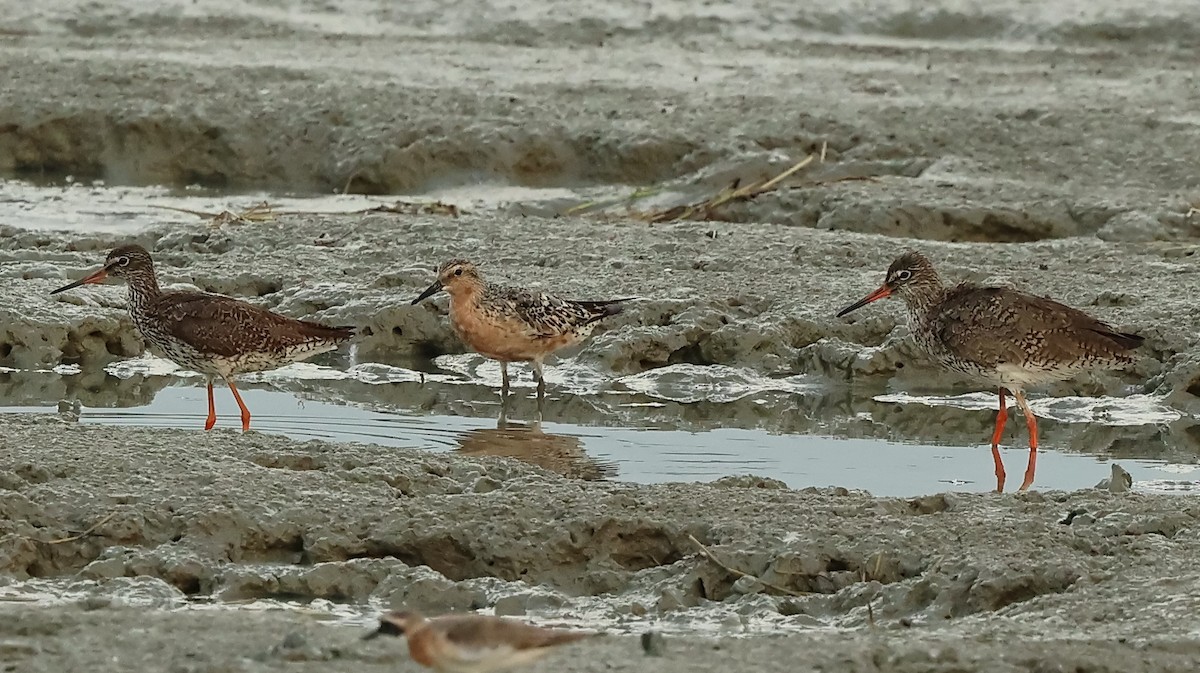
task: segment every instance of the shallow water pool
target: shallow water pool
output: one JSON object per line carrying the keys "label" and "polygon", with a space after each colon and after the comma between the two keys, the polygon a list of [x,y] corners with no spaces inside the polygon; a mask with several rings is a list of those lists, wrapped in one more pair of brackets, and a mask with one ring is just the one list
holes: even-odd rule
{"label": "shallow water pool", "polygon": [[[704,481],[745,474],[778,479],[794,488],[838,486],[884,495],[907,496],[948,490],[987,491],[995,486],[987,444],[994,415],[990,395],[930,396],[841,390],[804,377],[768,379],[734,368],[678,365],[612,380],[570,361],[548,371],[549,394],[539,410],[529,378],[521,377],[507,403],[500,400],[496,365],[475,356],[440,357],[427,372],[376,363],[301,364],[245,379],[240,388],[253,415],[252,429],[304,439],[363,442],[395,447],[517,458],[577,479],[617,479],[641,483]],[[1172,427],[1190,421],[1149,396],[1121,398],[1043,398],[1033,403],[1044,419],[1036,485],[1040,489],[1075,489],[1093,486],[1110,475],[1110,461],[1116,460],[1135,478],[1135,489],[1190,491],[1200,468],[1173,457],[1187,447],[1172,446],[1172,437],[1190,434]],[[113,364],[103,371],[82,371],[69,366],[38,372],[8,370],[0,374],[0,404],[3,411],[53,412],[78,400],[82,423],[202,429],[207,402],[201,378],[150,356]],[[1011,488],[1020,482],[1028,455],[1024,424],[1010,422],[1003,452]],[[217,386],[218,428],[240,428],[239,412],[228,390]]]}

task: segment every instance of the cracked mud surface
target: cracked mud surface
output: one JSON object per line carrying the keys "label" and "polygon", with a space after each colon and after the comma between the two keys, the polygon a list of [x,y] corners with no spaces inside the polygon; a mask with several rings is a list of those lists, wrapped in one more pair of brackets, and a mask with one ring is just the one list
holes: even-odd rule
{"label": "cracked mud surface", "polygon": [[[4,603],[1,638],[23,671],[67,665],[133,626],[152,633],[112,658],[113,671],[163,647],[207,671],[240,661],[238,671],[281,666],[291,658],[276,651],[293,630],[303,635],[302,661],[343,661],[345,666],[383,664],[380,648],[347,646],[361,627],[318,627],[311,617],[242,616],[209,611],[183,615],[151,610],[201,601],[314,600],[434,609],[493,609],[503,614],[552,613],[561,618],[602,617],[616,636],[648,630],[647,614],[659,618],[658,629],[702,616],[721,625],[726,636],[771,627],[811,631],[790,638],[753,638],[772,647],[670,633],[667,650],[683,654],[721,646],[719,657],[761,656],[822,643],[807,671],[850,657],[857,670],[880,657],[910,671],[947,656],[986,671],[1003,661],[1089,662],[1105,671],[1143,659],[1170,671],[1200,657],[1190,632],[1200,581],[1190,561],[1200,550],[1200,510],[1187,498],[1090,491],[991,495],[941,494],[909,499],[877,498],[836,489],[793,491],[759,478],[654,486],[572,481],[513,461],[442,456],[366,445],[296,442],[270,435],[87,427],[54,417],[2,416],[4,457],[0,462],[0,567],[10,584],[34,578],[71,579],[81,597],[51,610]],[[633,638],[613,637],[583,650],[610,662],[643,656]],[[726,564],[756,575],[771,587],[738,578],[701,557],[691,535]],[[157,634],[178,627],[198,630],[193,640]],[[1018,655],[1011,645],[1036,640]],[[219,651],[206,644],[231,638]],[[568,668],[593,670],[584,660]]]}

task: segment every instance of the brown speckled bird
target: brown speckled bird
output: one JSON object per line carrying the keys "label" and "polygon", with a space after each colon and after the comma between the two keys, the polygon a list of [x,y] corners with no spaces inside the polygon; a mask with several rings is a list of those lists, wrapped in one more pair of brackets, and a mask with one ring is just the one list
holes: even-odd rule
{"label": "brown speckled bird", "polygon": [[897,294],[908,308],[910,328],[919,346],[943,367],[999,389],[999,409],[991,445],[997,480],[997,491],[1004,491],[1005,473],[998,447],[1007,418],[1006,392],[1011,392],[1026,419],[1030,436],[1030,454],[1021,490],[1028,489],[1034,479],[1038,444],[1036,419],[1026,400],[1024,390],[1030,386],[1066,380],[1086,370],[1112,368],[1135,361],[1129,351],[1143,343],[1143,336],[1121,332],[1081,311],[1052,300],[1004,287],[981,287],[964,283],[947,289],[929,260],[919,253],[909,251],[890,264],[883,286],[837,314],[839,318],[869,303]]}
{"label": "brown speckled bird", "polygon": [[436,281],[413,301],[414,305],[444,289],[450,296],[450,319],[455,332],[472,350],[501,363],[502,392],[507,393],[509,386],[507,362],[530,362],[538,385],[538,397],[544,396],[545,388],[542,363],[546,355],[580,342],[592,333],[600,319],[622,312],[621,304],[630,298],[602,301],[574,301],[527,289],[502,286],[484,281],[475,265],[463,259],[451,259],[439,268]]}
{"label": "brown speckled bird", "polygon": [[336,327],[290,318],[230,297],[200,292],[160,290],[150,254],[139,245],[126,245],[110,252],[103,267],[96,272],[51,292],[56,294],[84,284],[100,284],[109,276],[124,279],[128,286],[128,307],[131,318],[150,348],[183,367],[207,377],[208,411],[205,430],[212,429],[216,420],[212,381],[218,377],[227,383],[240,408],[243,430],[249,429],[251,415],[233,382],[234,375],[274,369],[336,348],[353,337],[353,327]]}
{"label": "brown speckled bird", "polygon": [[591,632],[562,630],[539,627],[517,621],[481,615],[450,615],[428,618],[412,612],[393,612],[383,616],[378,629],[363,638],[370,639],[383,635],[406,636],[410,657],[420,664],[444,673],[489,673],[529,663],[543,656],[554,646],[577,641],[595,635]]}

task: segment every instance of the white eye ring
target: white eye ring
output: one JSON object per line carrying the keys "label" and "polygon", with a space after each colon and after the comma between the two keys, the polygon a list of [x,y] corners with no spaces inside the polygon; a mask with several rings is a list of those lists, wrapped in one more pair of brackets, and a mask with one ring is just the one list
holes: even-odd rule
{"label": "white eye ring", "polygon": [[904,269],[897,272],[896,279],[900,281],[905,281],[909,280],[912,276],[912,272],[906,269]]}
{"label": "white eye ring", "polygon": [[130,261],[129,257],[125,256],[120,256],[117,261],[120,266],[128,266]]}

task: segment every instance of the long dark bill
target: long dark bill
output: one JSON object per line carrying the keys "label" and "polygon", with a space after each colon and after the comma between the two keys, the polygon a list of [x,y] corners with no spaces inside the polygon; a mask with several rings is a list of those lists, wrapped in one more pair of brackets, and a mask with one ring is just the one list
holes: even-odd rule
{"label": "long dark bill", "polygon": [[892,291],[886,284],[879,288],[858,301],[846,307],[836,314],[836,317],[842,317],[868,304],[891,295]]}
{"label": "long dark bill", "polygon": [[384,619],[376,630],[364,635],[361,639],[365,641],[374,639],[383,635],[399,636],[404,634],[404,631],[400,629],[397,625],[385,620]]}
{"label": "long dark bill", "polygon": [[412,305],[414,305],[444,289],[441,280],[436,281],[424,291],[415,299],[412,301]]}
{"label": "long dark bill", "polygon": [[81,279],[69,284],[51,291],[50,294],[57,294],[76,287],[86,284],[97,284],[102,283],[107,277],[109,268],[106,264],[106,266],[91,274]]}

